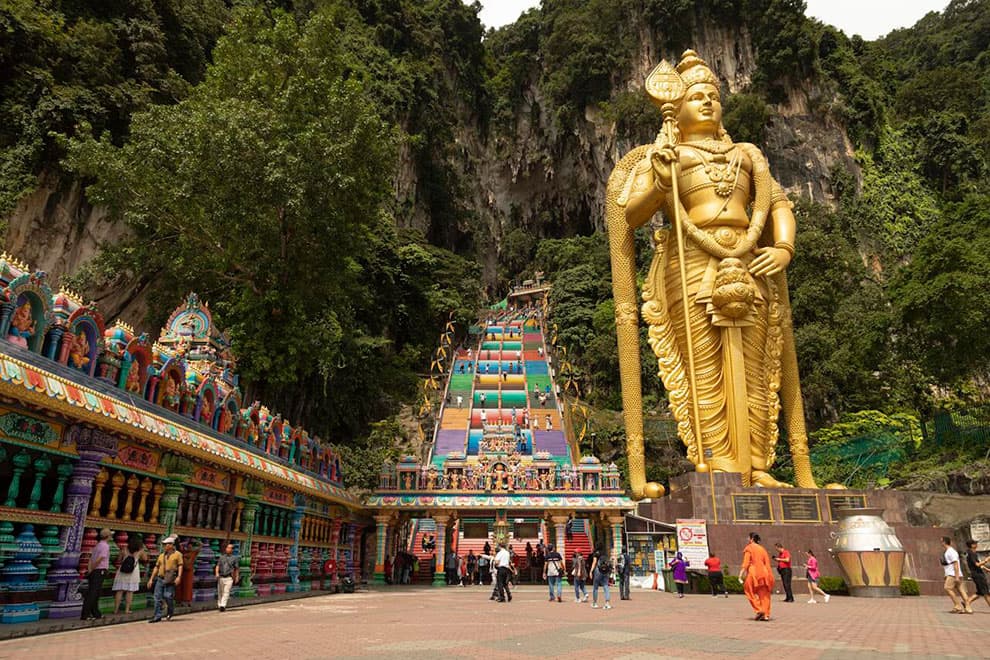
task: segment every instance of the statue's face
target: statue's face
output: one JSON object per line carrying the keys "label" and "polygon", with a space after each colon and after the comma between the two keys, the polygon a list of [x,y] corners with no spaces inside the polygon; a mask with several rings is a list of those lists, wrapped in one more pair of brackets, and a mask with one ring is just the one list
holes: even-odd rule
{"label": "statue's face", "polygon": [[694,130],[708,128],[714,131],[721,125],[722,117],[722,108],[718,88],[708,83],[698,83],[690,87],[681,103],[678,115],[678,121],[683,130]]}

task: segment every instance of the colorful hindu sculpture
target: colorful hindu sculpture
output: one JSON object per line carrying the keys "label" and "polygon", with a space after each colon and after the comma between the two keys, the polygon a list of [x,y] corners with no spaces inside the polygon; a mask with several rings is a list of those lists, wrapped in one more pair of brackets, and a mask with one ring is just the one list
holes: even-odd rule
{"label": "colorful hindu sculpture", "polygon": [[8,338],[11,343],[27,348],[28,342],[34,335],[36,331],[36,322],[33,317],[31,304],[28,300],[24,300],[16,309],[11,319],[10,326],[8,333]]}
{"label": "colorful hindu sculpture", "polygon": [[89,356],[90,350],[90,345],[87,339],[84,331],[80,330],[70,336],[69,363],[77,369],[86,370],[91,360]]}
{"label": "colorful hindu sculpture", "polygon": [[608,182],[606,210],[610,244],[630,480],[634,499],[663,494],[660,485],[645,482],[634,232],[661,211],[669,225],[652,233],[656,252],[642,292],[642,313],[680,436],[697,471],[740,472],[744,485],[786,486],[771,476],[779,436],[778,415],[783,412],[798,486],[816,487],[810,468],[785,272],[794,254],[795,222],[791,203],[771,175],[764,155],[752,144],[734,143],[722,125],[722,105],[719,79],[703,60],[689,49],[675,67],[662,61],[646,80],[646,91],[663,112],[664,123],[655,143],[634,148],[616,166]]}
{"label": "colorful hindu sculpture", "polygon": [[180,387],[177,379],[170,377],[165,377],[165,386],[162,402],[163,406],[172,410],[177,411],[179,407],[180,397]]}
{"label": "colorful hindu sculpture", "polygon": [[125,390],[132,393],[140,394],[142,390],[141,375],[142,369],[141,364],[135,361],[131,363],[125,383]]}

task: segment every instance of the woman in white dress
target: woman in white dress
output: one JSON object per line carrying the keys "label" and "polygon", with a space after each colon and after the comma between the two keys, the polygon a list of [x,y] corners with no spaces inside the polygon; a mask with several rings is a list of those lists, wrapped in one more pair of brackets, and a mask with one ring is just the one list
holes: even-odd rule
{"label": "woman in white dress", "polygon": [[[114,614],[118,614],[122,599],[125,601],[125,613],[131,613],[133,594],[139,590],[141,581],[141,564],[148,562],[148,556],[144,548],[141,534],[134,533],[129,535],[127,549],[116,573],[112,587],[114,592],[115,604]],[[120,569],[125,568],[125,563],[134,566],[130,572],[124,572]],[[133,561],[129,562],[128,557],[133,557]]]}

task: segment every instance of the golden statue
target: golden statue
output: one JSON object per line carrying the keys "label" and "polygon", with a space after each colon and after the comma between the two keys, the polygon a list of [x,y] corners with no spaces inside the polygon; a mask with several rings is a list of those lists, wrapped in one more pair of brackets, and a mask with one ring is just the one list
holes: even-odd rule
{"label": "golden statue", "polygon": [[642,313],[680,436],[697,471],[739,472],[745,485],[788,486],[770,476],[779,434],[778,416],[783,411],[798,487],[816,487],[810,468],[785,274],[794,252],[795,222],[791,204],[770,172],[764,155],[753,144],[733,143],[723,128],[719,81],[705,62],[689,49],[676,68],[662,61],[646,80],[646,90],[664,113],[664,125],[654,144],[637,147],[622,158],[609,178],[606,203],[630,480],[634,499],[663,495],[663,487],[645,480],[635,257],[633,232],[661,211],[673,227],[654,231],[655,255],[642,292]]}

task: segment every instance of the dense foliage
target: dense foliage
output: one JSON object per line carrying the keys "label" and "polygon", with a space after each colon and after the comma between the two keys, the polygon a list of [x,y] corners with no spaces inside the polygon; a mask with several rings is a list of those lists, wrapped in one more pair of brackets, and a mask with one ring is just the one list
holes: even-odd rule
{"label": "dense foliage", "polygon": [[[423,363],[438,321],[452,311],[469,320],[479,290],[476,266],[407,232],[398,232],[387,208],[398,134],[382,119],[382,109],[369,92],[366,68],[354,58],[333,11],[314,13],[304,24],[285,12],[242,9],[213,52],[215,60],[203,82],[178,104],[157,106],[134,116],[129,141],[117,148],[107,136],[73,141],[69,161],[76,170],[97,179],[88,194],[134,228],[131,239],[105,250],[88,275],[93,278],[156,273],[152,286],[162,292],[196,289],[210,301],[231,333],[241,359],[240,370],[277,404],[282,390],[293,394],[281,409],[293,419],[305,416],[314,426],[348,436],[387,411],[387,397],[411,390],[414,369]],[[172,303],[170,296],[153,297],[164,310]]]}

